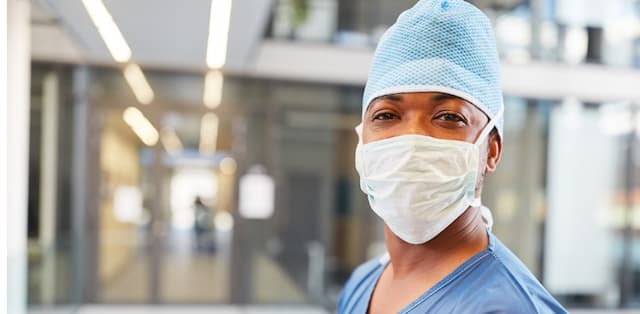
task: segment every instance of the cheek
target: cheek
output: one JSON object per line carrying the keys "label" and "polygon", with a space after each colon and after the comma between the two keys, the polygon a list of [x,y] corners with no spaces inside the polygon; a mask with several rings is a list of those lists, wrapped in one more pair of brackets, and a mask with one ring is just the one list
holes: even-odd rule
{"label": "cheek", "polygon": [[365,144],[376,141],[392,137],[394,136],[392,131],[388,129],[373,128],[370,124],[366,123],[363,124],[362,137],[362,143]]}
{"label": "cheek", "polygon": [[362,135],[361,136],[361,142],[364,144],[366,144],[370,142],[370,136],[369,136],[367,131],[363,131]]}
{"label": "cheek", "polygon": [[366,144],[370,142],[370,134],[369,136],[370,131],[365,127],[364,126],[361,135],[361,140],[363,144]]}

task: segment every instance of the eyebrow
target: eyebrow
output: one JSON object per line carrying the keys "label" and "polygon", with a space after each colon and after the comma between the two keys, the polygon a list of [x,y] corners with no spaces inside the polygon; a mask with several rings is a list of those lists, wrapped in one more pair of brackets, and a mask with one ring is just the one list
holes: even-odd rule
{"label": "eyebrow", "polygon": [[391,94],[387,95],[384,95],[377,97],[373,99],[368,107],[367,106],[366,112],[367,112],[371,111],[369,110],[370,108],[375,106],[382,100],[393,102],[400,102],[404,99],[401,95],[395,94]]}
{"label": "eyebrow", "polygon": [[[376,98],[372,101],[369,107],[367,107],[367,113],[370,107],[374,106],[378,101],[383,100],[393,102],[403,102],[403,94],[389,94],[387,95],[383,95]],[[448,100],[465,100],[455,95],[440,93],[436,93],[429,98],[430,102],[436,103],[440,103],[444,102]]]}
{"label": "eyebrow", "polygon": [[[462,98],[450,94],[440,93],[436,93],[430,97],[430,100],[434,102],[439,102],[449,100],[462,100]],[[395,101],[402,101],[404,97],[400,94],[390,94],[388,95],[384,95],[377,98],[378,99],[382,100]]]}
{"label": "eyebrow", "polygon": [[378,98],[381,99],[392,101],[402,101],[403,97],[401,95],[395,94],[392,94],[388,95],[384,95]]}

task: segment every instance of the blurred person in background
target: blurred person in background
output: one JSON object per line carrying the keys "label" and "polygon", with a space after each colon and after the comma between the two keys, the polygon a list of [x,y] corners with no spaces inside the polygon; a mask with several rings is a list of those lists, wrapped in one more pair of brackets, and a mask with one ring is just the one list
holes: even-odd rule
{"label": "blurred person in background", "polygon": [[367,195],[371,208],[385,223],[385,237],[388,253],[357,268],[343,289],[338,305],[338,313],[566,313],[565,309],[552,297],[517,257],[491,233],[492,216],[488,208],[482,206],[480,197],[485,175],[494,172],[501,158],[503,133],[503,104],[499,73],[499,60],[489,19],[476,7],[461,0],[422,0],[400,16],[395,24],[386,32],[377,48],[369,75],[363,99],[362,122],[356,129],[360,140],[356,150],[356,167],[360,177],[360,187]]}
{"label": "blurred person in background", "polygon": [[193,207],[194,215],[194,224],[193,229],[195,234],[196,246],[197,250],[208,250],[213,249],[213,241],[212,218],[209,209],[203,202],[200,196],[197,196],[194,201]]}

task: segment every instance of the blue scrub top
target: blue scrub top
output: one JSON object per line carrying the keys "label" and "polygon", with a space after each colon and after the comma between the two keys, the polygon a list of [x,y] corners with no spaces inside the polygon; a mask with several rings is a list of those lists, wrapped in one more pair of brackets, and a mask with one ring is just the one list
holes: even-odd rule
{"label": "blue scrub top", "polygon": [[[568,313],[546,290],[513,253],[490,232],[488,232],[489,240],[488,248],[476,254],[398,313]],[[385,256],[367,262],[356,269],[347,282],[341,294],[337,309],[337,313],[367,313],[370,300],[375,286],[390,258]]]}

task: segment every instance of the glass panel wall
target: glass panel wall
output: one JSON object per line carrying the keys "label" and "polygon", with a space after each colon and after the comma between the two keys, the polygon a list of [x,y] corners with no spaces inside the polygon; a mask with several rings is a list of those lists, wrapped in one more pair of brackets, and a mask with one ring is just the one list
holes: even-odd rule
{"label": "glass panel wall", "polygon": [[[145,70],[155,97],[150,105],[139,105],[118,69],[33,64],[31,127],[29,301],[31,305],[100,303],[113,304],[313,304],[332,310],[344,281],[357,265],[385,251],[381,222],[369,208],[365,196],[361,193],[353,156],[357,138],[352,128],[360,121],[362,86],[343,86],[256,79],[225,75],[221,105],[211,109],[202,103],[204,74]],[[482,201],[494,211],[496,235],[516,253],[542,282],[568,306],[613,308],[623,304],[635,306],[640,296],[635,275],[640,267],[635,214],[638,209],[638,171],[636,142],[630,145],[634,131],[632,107],[627,104],[583,104],[568,99],[563,102],[506,97],[504,155],[497,172],[488,178]]]}
{"label": "glass panel wall", "polygon": [[72,173],[72,161],[69,157],[73,148],[72,137],[74,133],[73,124],[73,97],[71,89],[67,87],[72,85],[72,68],[60,65],[48,65],[33,68],[31,75],[31,96],[29,160],[28,219],[28,302],[32,304],[52,305],[73,303],[72,287],[75,276],[73,265],[73,255],[74,245],[72,237],[71,215],[72,193],[71,181]]}
{"label": "glass panel wall", "polygon": [[[526,63],[536,60],[540,60],[570,64],[595,63],[636,68],[640,66],[640,6],[637,1],[629,0],[602,1],[554,0],[475,0],[470,2],[482,9],[492,20],[502,61],[517,63]],[[277,40],[290,40],[306,42],[330,42],[339,46],[355,48],[373,48],[387,28],[394,23],[399,14],[417,2],[410,0],[396,1],[371,0],[275,0],[273,19],[269,36]]]}

